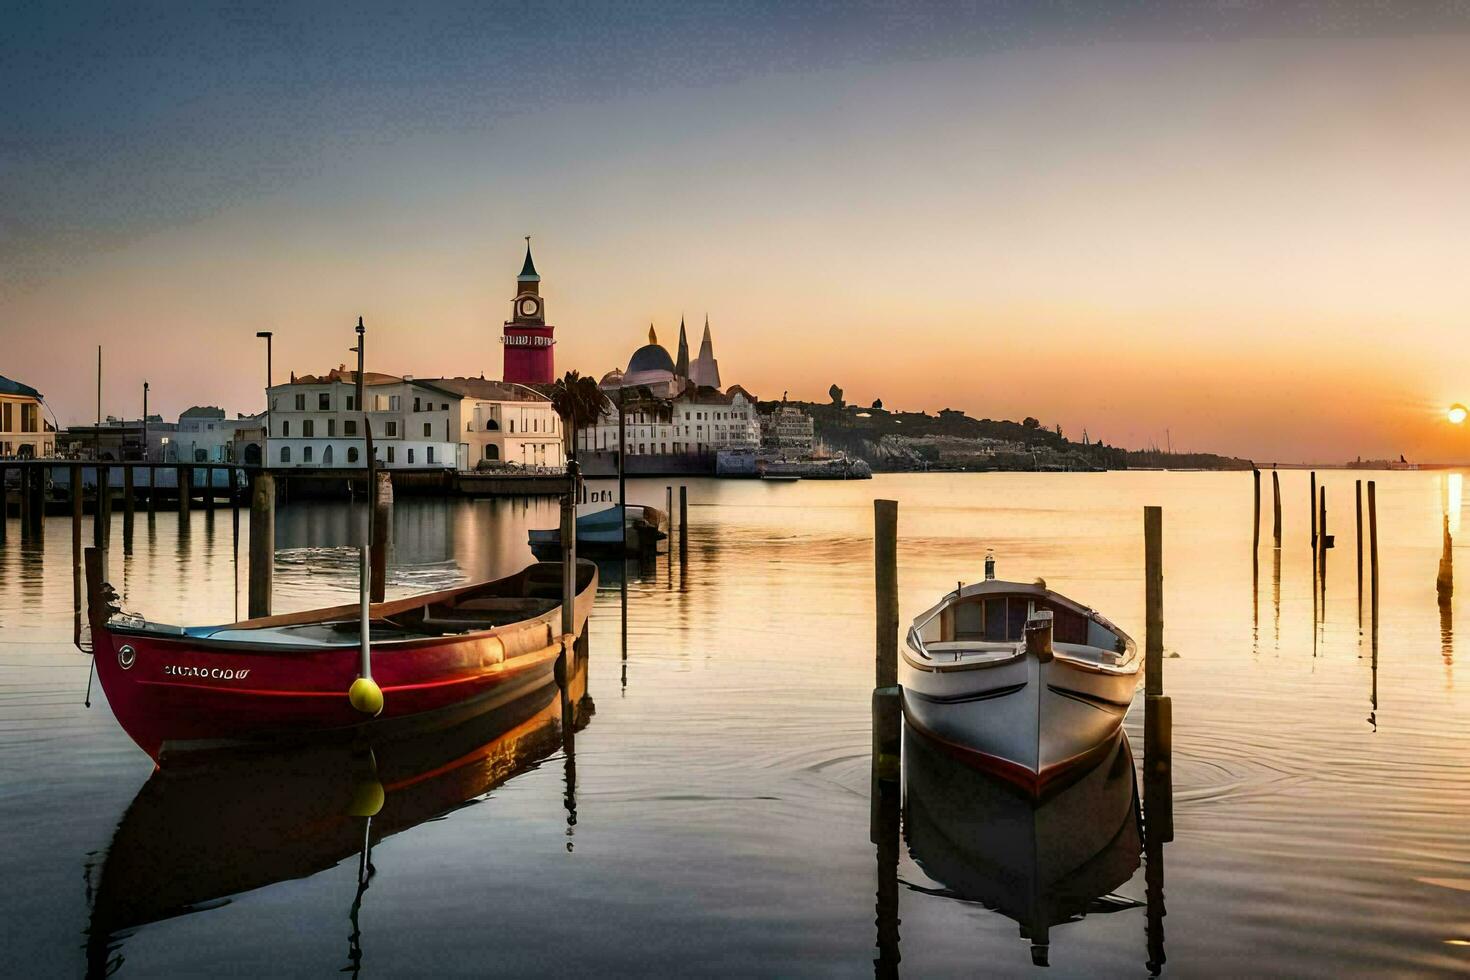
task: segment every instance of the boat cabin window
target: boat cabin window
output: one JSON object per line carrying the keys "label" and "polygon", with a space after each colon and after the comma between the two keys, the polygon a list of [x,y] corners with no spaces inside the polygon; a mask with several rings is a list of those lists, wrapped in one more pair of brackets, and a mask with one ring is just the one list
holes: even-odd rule
{"label": "boat cabin window", "polygon": [[1083,644],[1088,642],[1088,619],[1081,614],[1046,601],[1038,601],[1032,596],[995,596],[982,599],[973,599],[954,605],[949,618],[947,639],[1004,643],[1021,641],[1033,605],[1038,610],[1050,610],[1053,614],[1053,642]]}

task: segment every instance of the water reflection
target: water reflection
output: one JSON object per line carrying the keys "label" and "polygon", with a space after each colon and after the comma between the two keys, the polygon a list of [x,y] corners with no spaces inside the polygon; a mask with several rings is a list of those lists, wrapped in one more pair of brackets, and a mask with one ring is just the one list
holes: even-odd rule
{"label": "water reflection", "polygon": [[1112,913],[1139,907],[1140,903],[1110,893],[1128,882],[1140,865],[1142,835],[1136,778],[1129,742],[1121,731],[1102,760],[1038,802],[1034,801],[1007,784],[965,766],[908,727],[904,734],[904,830],[911,857],[939,887],[909,886],[915,890],[981,904],[1016,921],[1036,965],[1048,965],[1051,929],[1091,914]]}
{"label": "water reflection", "polygon": [[137,929],[168,918],[205,912],[228,904],[234,896],[289,879],[304,878],[353,858],[358,866],[356,893],[350,903],[348,964],[344,971],[356,974],[363,964],[363,941],[358,914],[375,873],[370,851],[379,841],[464,806],[483,802],[492,790],[561,749],[566,752],[568,835],[575,822],[574,731],[588,724],[594,708],[586,683],[588,659],[584,642],[567,671],[558,668],[559,682],[451,728],[383,743],[298,749],[288,753],[241,753],[197,768],[154,772],[122,815],[99,871],[91,857],[85,864],[91,912],[86,934],[87,971],[93,976],[111,975],[125,963],[124,942]]}

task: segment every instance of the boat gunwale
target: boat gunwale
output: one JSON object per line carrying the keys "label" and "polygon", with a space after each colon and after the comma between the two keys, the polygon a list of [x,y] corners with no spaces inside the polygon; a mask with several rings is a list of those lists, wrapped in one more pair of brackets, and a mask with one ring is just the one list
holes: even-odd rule
{"label": "boat gunwale", "polygon": [[[945,610],[965,599],[999,593],[1042,597],[1084,617],[1118,636],[1124,643],[1123,657],[1115,665],[1090,661],[1060,649],[1054,650],[1054,658],[1082,671],[1114,676],[1137,674],[1142,662],[1135,642],[1131,636],[1097,611],[1037,583],[1021,583],[988,579],[981,582],[960,586],[944,595],[940,601],[914,618],[906,636],[905,648],[902,652],[904,661],[916,670],[941,673],[962,670],[986,669],[1016,662],[1026,656],[1024,642],[1017,639],[1015,651],[997,656],[965,662],[958,660],[947,663],[939,661],[930,655],[919,631]],[[1099,650],[1103,649],[1089,644],[1075,644]]]}

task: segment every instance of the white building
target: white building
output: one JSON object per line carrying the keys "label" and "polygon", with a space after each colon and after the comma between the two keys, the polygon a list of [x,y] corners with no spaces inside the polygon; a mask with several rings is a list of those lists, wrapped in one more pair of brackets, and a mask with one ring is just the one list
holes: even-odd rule
{"label": "white building", "polygon": [[[259,433],[253,433],[264,425],[264,413],[253,416],[238,415],[235,419],[228,419],[221,408],[195,406],[182,413],[176,426],[162,438],[166,439],[161,457],[166,462],[224,463],[245,462],[241,455],[241,434],[253,435],[258,449]],[[150,430],[150,443],[154,433]]]}
{"label": "white building", "polygon": [[[707,455],[730,449],[754,449],[760,445],[760,428],[754,398],[736,385],[725,393],[703,389],[698,392],[687,391],[671,399],[642,397],[635,388],[624,391],[625,428],[629,455],[679,454],[688,455]],[[579,432],[579,451],[616,451],[619,447],[618,392],[605,390],[606,400],[599,422]]]}
{"label": "white building", "polygon": [[452,409],[454,427],[466,449],[465,456],[469,466],[508,464],[530,467],[565,468],[564,427],[548,396],[526,385],[474,378],[437,378],[430,381],[437,388],[456,393],[460,400]]}
{"label": "white building", "polygon": [[[365,466],[361,411],[355,403],[356,372],[340,367],[320,376],[292,377],[290,382],[270,388],[268,420],[269,428],[265,464],[272,468],[348,468]],[[458,394],[412,378],[364,372],[364,396],[378,462],[385,468],[464,468],[466,449],[457,437],[454,419],[460,398]]]}
{"label": "white building", "polygon": [[42,416],[42,396],[35,388],[0,376],[0,457],[40,458],[53,456],[55,452],[56,431]]}

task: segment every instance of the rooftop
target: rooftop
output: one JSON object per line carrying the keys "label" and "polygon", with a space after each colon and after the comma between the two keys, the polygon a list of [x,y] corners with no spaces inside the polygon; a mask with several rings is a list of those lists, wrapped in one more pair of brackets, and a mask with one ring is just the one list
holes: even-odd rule
{"label": "rooftop", "polygon": [[469,398],[491,401],[549,401],[544,394],[526,385],[476,378],[457,377],[428,379],[429,383],[440,389]]}
{"label": "rooftop", "polygon": [[39,391],[25,384],[0,376],[0,394],[7,394],[35,398],[41,401],[43,397]]}

